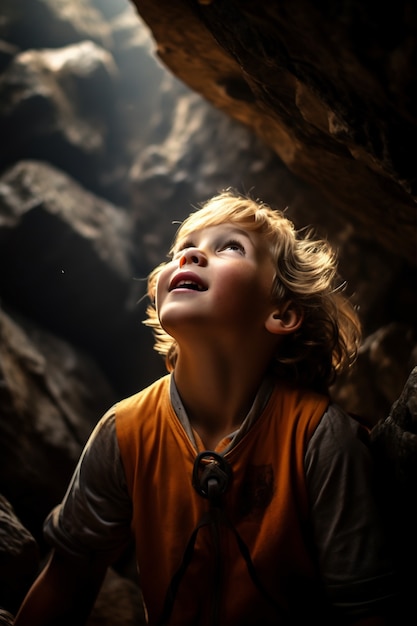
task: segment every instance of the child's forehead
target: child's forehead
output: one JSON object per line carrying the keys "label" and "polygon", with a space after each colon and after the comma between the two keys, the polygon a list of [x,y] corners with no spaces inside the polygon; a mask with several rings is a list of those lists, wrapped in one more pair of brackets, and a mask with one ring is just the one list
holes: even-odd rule
{"label": "child's forehead", "polygon": [[233,222],[223,222],[218,224],[200,225],[195,225],[187,224],[179,229],[175,238],[175,244],[189,238],[194,236],[200,238],[205,236],[210,237],[214,237],[224,235],[228,235],[233,233],[242,235],[251,238],[251,233],[253,233],[253,229],[249,229],[242,224]]}

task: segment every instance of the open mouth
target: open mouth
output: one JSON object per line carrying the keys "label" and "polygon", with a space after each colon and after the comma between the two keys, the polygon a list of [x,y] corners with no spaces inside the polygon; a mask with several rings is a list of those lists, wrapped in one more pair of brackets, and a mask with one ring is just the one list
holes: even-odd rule
{"label": "open mouth", "polygon": [[189,280],[182,280],[173,286],[172,290],[179,289],[179,288],[193,290],[203,292],[201,291],[206,291],[206,288],[202,285],[196,282]]}
{"label": "open mouth", "polygon": [[196,273],[192,272],[181,272],[173,277],[169,286],[169,291],[180,289],[185,289],[193,291],[202,292],[207,290],[207,285]]}

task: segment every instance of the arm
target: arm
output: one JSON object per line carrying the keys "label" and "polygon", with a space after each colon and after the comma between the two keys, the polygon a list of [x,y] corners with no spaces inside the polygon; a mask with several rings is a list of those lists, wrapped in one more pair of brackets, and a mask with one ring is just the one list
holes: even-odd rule
{"label": "arm", "polygon": [[81,566],[72,560],[53,552],[50,559],[30,589],[21,606],[14,622],[15,626],[47,626],[71,624],[84,624],[90,613],[104,578],[108,566],[97,566],[86,568],[85,563]]}
{"label": "arm", "polygon": [[311,439],[306,456],[306,471],[315,541],[318,551],[318,561],[330,601],[343,623],[352,626],[387,626],[396,622],[391,619],[397,605],[397,582],[385,534],[374,497],[374,482],[372,458],[358,424],[337,407],[331,406]]}
{"label": "arm", "polygon": [[109,564],[115,561],[131,541],[130,523],[131,517],[131,502],[124,485],[124,475],[119,456],[117,441],[115,434],[113,413],[109,412],[98,424],[84,450],[63,502],[48,515],[44,525],[44,535],[47,543],[55,548],[50,559],[30,589],[19,610],[15,622],[17,626],[71,626],[84,624],[92,608]]}

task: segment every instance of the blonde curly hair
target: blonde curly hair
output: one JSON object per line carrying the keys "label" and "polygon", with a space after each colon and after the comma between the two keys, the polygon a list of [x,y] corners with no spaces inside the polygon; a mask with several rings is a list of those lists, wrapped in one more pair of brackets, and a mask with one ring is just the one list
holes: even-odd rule
{"label": "blonde curly hair", "polygon": [[[338,284],[337,261],[335,252],[326,240],[315,238],[313,230],[304,229],[297,231],[291,221],[281,212],[260,201],[228,189],[210,199],[184,220],[178,229],[169,254],[174,254],[177,241],[198,230],[225,223],[237,224],[249,231],[254,231],[262,236],[274,262],[276,272],[271,298],[279,304],[290,302],[303,317],[300,329],[286,336],[279,346],[274,362],[277,374],[305,386],[324,390],[334,381],[335,377],[350,367],[356,359],[361,339],[360,322],[353,306],[343,292],[343,285]],[[161,328],[154,304],[157,281],[165,262],[155,268],[148,277],[148,296],[150,300],[147,310],[147,319],[143,322],[152,328],[155,336],[154,349],[164,357],[167,370],[173,371],[177,355],[177,342]]]}

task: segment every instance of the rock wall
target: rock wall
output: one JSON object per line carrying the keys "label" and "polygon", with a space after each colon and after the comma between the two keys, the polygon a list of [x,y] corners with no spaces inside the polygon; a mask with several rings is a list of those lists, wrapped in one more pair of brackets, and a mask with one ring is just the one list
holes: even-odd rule
{"label": "rock wall", "polygon": [[351,0],[342,4],[301,0],[273,2],[262,0],[255,3],[232,0],[180,0],[174,3],[164,0],[156,4],[150,0],[135,0],[138,11],[151,28],[157,43],[159,56],[174,73],[216,106],[254,130],[281,158],[291,171],[314,185],[365,234],[371,228],[375,238],[392,251],[415,263],[416,139],[416,79],[415,75],[416,31],[416,7],[410,0],[388,1],[383,6]]}
{"label": "rock wall", "polygon": [[[162,361],[153,351],[150,330],[143,327],[146,275],[164,257],[177,226],[193,207],[226,186],[249,191],[287,213],[298,227],[311,223],[340,249],[340,271],[359,310],[364,327],[364,341],[355,372],[332,389],[335,397],[346,409],[378,421],[386,417],[416,363],[415,152],[414,66],[410,65],[415,41],[410,36],[415,11],[409,2],[391,3],[392,33],[383,26],[388,14],[380,7],[368,17],[355,3],[344,3],[344,12],[336,15],[331,4],[282,3],[192,2],[137,2],[137,8],[127,0],[5,0],[0,25],[0,522],[0,549],[7,558],[0,574],[0,606],[13,613],[47,552],[40,533],[44,517],[61,498],[84,443],[99,417],[117,398],[135,392],[164,372]],[[110,573],[90,624],[143,623],[143,609],[135,594],[137,583],[128,558]],[[111,611],[123,587],[123,618]]]}

